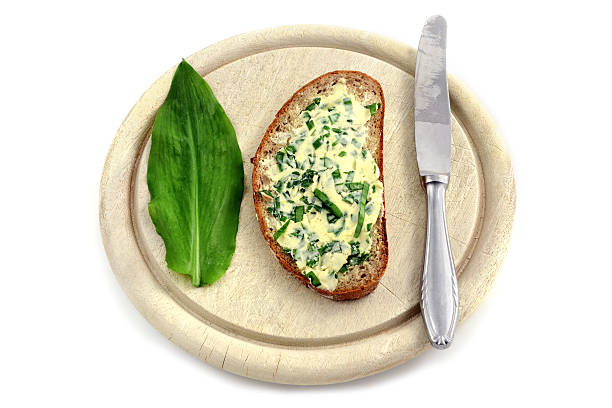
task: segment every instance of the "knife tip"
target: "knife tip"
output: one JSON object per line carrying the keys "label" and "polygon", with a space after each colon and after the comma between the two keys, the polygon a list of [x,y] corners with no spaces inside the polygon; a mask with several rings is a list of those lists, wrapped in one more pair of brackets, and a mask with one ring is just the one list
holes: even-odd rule
{"label": "knife tip", "polygon": [[431,24],[440,25],[446,27],[447,24],[445,18],[441,15],[432,15],[434,16],[430,16],[427,20],[427,24]]}

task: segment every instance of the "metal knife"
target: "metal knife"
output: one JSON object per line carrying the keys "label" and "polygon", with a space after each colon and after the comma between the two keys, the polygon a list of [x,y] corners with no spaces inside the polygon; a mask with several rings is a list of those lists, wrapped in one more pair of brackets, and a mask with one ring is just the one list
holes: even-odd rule
{"label": "metal knife", "polygon": [[447,227],[445,209],[445,195],[450,175],[451,128],[450,108],[446,69],[446,39],[447,27],[445,19],[441,16],[432,16],[427,21],[423,29],[417,52],[414,97],[415,141],[418,166],[427,194],[427,230],[421,301],[421,310],[431,343],[435,348],[444,349],[450,346],[453,338],[459,310],[459,300],[456,276]]}

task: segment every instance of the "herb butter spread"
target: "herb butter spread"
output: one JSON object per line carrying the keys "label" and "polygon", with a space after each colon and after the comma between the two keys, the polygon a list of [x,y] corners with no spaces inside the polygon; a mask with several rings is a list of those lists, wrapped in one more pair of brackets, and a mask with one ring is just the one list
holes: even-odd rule
{"label": "herb butter spread", "polygon": [[313,285],[331,291],[336,290],[338,275],[345,272],[351,267],[368,261],[372,242],[371,233],[381,210],[383,189],[379,170],[373,157],[366,147],[367,134],[364,125],[381,105],[377,104],[363,106],[348,92],[345,80],[341,78],[329,95],[314,99],[301,113],[303,125],[293,130],[285,147],[266,163],[266,175],[271,181],[271,189],[258,192],[271,202],[267,210],[274,218],[275,229],[274,238],[283,248],[284,252],[291,254],[298,267]]}

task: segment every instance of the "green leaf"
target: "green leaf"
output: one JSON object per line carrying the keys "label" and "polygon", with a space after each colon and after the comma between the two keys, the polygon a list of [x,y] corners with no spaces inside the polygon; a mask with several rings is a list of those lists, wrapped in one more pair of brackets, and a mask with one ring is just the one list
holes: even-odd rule
{"label": "green leaf", "polygon": [[242,157],[233,126],[207,83],[184,59],[177,67],[166,100],[157,113],[152,132],[152,143],[148,164],[147,181],[151,199],[148,207],[151,218],[166,247],[166,260],[169,268],[177,273],[190,275],[194,286],[213,283],[224,274],[229,265],[235,249],[235,239],[238,226],[238,219],[243,192],[243,170]]}

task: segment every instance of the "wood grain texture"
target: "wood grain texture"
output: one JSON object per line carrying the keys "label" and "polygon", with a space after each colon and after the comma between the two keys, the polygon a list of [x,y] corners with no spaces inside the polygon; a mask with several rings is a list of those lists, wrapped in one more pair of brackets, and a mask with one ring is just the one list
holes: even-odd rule
{"label": "wood grain texture", "polygon": [[[234,37],[198,52],[186,60],[207,80],[235,126],[245,165],[245,193],[241,210],[236,252],[226,275],[210,287],[192,288],[189,278],[169,271],[164,263],[165,251],[162,240],[155,232],[147,211],[146,169],[152,121],[167,92],[174,69],[167,72],[144,94],[120,127],[109,153],[101,182],[100,221],[107,254],[120,284],[141,313],[172,341],[206,362],[238,374],[268,381],[298,384],[321,384],[345,381],[378,372],[406,361],[429,347],[418,304],[425,238],[426,200],[418,175],[414,146],[413,100],[415,49],[371,33],[328,26],[289,26],[259,31]],[[383,87],[387,103],[384,138],[386,204],[389,245],[389,266],[377,290],[360,300],[340,303],[325,299],[300,284],[279,266],[259,230],[250,191],[252,166],[249,161],[277,110],[300,86],[323,73],[338,69],[360,70],[377,79]],[[452,174],[447,196],[447,213],[452,247],[459,276],[460,320],[464,319],[486,295],[507,251],[515,205],[514,180],[510,161],[494,124],[477,100],[457,81],[449,77],[453,121],[452,148]]]}

